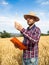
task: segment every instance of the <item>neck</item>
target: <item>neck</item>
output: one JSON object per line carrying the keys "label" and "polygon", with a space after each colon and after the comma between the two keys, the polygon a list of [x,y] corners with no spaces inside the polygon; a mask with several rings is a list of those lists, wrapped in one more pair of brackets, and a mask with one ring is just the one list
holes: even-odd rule
{"label": "neck", "polygon": [[33,24],[30,26],[28,27],[30,28],[35,25]]}

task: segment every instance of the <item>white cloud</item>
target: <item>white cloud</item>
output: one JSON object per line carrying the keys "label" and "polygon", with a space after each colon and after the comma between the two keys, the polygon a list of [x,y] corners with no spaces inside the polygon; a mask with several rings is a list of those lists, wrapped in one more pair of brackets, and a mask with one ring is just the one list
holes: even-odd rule
{"label": "white cloud", "polygon": [[0,16],[0,24],[2,22],[3,23],[7,22],[11,22],[15,19],[8,17],[4,16]]}
{"label": "white cloud", "polygon": [[49,29],[49,21],[45,22],[46,21],[41,21],[35,24],[40,28],[42,33],[47,33],[47,32]]}
{"label": "white cloud", "polygon": [[13,32],[14,29],[15,31],[14,26],[14,18],[9,16],[9,17],[4,16],[0,16],[0,31],[1,31],[5,30],[9,32]]}
{"label": "white cloud", "polygon": [[36,0],[37,3],[40,3],[44,0]]}
{"label": "white cloud", "polygon": [[48,1],[44,0],[37,0],[35,1],[41,5],[49,5],[49,1],[47,0]]}
{"label": "white cloud", "polygon": [[8,3],[4,1],[1,3],[4,5],[8,5]]}
{"label": "white cloud", "polygon": [[38,13],[37,11],[38,17],[39,15],[40,21],[37,23],[35,24],[39,27],[40,27],[42,33],[47,33],[47,32],[49,29],[49,13],[48,12],[40,11]]}
{"label": "white cloud", "polygon": [[[27,28],[27,23],[22,17],[17,15],[17,12],[15,16],[10,15],[12,16],[9,15],[8,17],[6,16],[0,16],[0,31],[3,30],[5,30],[13,32],[18,32],[14,27],[14,21],[18,22],[25,28]],[[37,23],[36,24],[39,28],[40,26],[41,31],[44,33],[46,33],[48,31],[49,27],[49,20],[47,16],[48,12],[39,12],[37,13],[40,18],[40,21]]]}
{"label": "white cloud", "polygon": [[39,12],[40,17],[41,16],[45,16],[45,12]]}
{"label": "white cloud", "polygon": [[41,20],[45,20],[43,21],[49,20],[49,12],[41,11],[40,11],[37,13]]}
{"label": "white cloud", "polygon": [[46,2],[42,2],[41,5],[49,5],[49,1],[44,1]]}
{"label": "white cloud", "polygon": [[3,1],[0,1],[0,5],[4,5],[2,6],[7,5],[8,5],[8,1],[7,3],[5,0],[1,0]]}
{"label": "white cloud", "polygon": [[5,31],[12,32],[18,32],[19,34],[19,31],[14,28],[14,23],[15,21],[20,23],[23,27],[26,27],[26,23],[23,19],[23,18],[15,16],[15,17],[10,16],[8,17],[4,16],[0,16],[0,31],[7,30]]}

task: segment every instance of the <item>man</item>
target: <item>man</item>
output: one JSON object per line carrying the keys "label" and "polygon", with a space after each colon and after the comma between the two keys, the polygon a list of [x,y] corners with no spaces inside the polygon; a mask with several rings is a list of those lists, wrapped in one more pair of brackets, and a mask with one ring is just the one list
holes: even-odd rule
{"label": "man", "polygon": [[17,22],[15,22],[15,28],[20,31],[23,35],[24,36],[24,40],[23,41],[24,45],[26,45],[28,49],[24,50],[23,51],[23,60],[25,65],[38,65],[38,44],[40,37],[41,32],[39,28],[35,25],[35,22],[39,21],[39,19],[33,12],[29,12],[31,13],[24,15],[24,17],[27,22],[27,24],[30,26],[26,29],[21,26],[23,25],[21,25]]}

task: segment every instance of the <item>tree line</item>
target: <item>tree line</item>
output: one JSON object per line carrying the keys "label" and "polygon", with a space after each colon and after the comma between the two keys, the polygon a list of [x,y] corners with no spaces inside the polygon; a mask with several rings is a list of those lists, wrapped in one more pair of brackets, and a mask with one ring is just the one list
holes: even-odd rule
{"label": "tree line", "polygon": [[[18,35],[10,33],[9,33],[4,30],[3,32],[0,32],[0,37],[3,38],[7,38],[17,36],[22,36],[22,34],[16,34]],[[45,36],[49,35],[49,31],[47,31],[47,34],[41,33],[41,36]]]}
{"label": "tree line", "polygon": [[5,30],[2,32],[0,32],[0,37],[3,38],[7,38],[11,37],[11,34],[7,32]]}

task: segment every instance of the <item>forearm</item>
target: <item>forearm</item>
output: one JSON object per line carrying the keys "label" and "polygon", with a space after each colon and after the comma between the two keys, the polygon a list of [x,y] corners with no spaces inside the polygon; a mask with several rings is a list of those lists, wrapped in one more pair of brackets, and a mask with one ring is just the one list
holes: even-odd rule
{"label": "forearm", "polygon": [[[26,33],[27,31],[27,30],[23,28],[21,31],[22,34],[30,40],[32,41],[30,42],[38,42],[39,40],[39,39],[36,35],[36,38],[30,37],[32,36]],[[40,37],[40,34],[39,35]]]}

